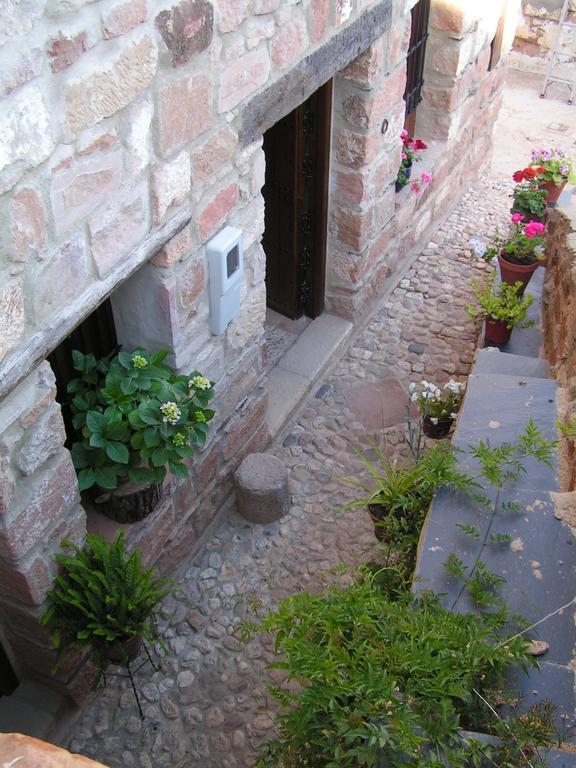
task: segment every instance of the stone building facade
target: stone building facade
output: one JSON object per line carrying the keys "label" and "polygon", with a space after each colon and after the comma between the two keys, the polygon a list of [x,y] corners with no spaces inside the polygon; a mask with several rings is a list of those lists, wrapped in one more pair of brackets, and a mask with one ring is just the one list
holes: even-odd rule
{"label": "stone building facade", "polygon": [[[537,3],[524,1],[522,5],[522,16],[516,31],[511,58],[511,66],[526,71],[541,74],[545,73],[550,54],[557,44],[561,14],[564,0],[541,0]],[[556,75],[572,81],[576,56],[576,29],[563,27],[558,48],[561,55],[555,68]],[[576,0],[569,0],[567,21],[572,23],[576,22]]]}
{"label": "stone building facade", "polygon": [[[517,11],[513,1],[431,0],[422,102],[417,111],[415,133],[431,145],[418,169],[432,174],[421,195],[393,188],[401,158],[400,139],[405,113],[406,58],[414,0],[40,0],[7,0],[0,12],[0,214],[3,238],[0,248],[0,593],[1,643],[18,675],[40,675],[79,699],[85,689],[78,660],[71,660],[55,679],[49,675],[54,656],[37,620],[55,571],[53,556],[62,538],[82,541],[87,524],[64,432],[49,353],[107,297],[111,298],[118,340],[127,347],[169,348],[172,363],[182,370],[199,369],[216,382],[216,415],[207,445],[191,463],[190,481],[168,480],[163,503],[152,516],[128,530],[129,543],[142,547],[146,561],[168,571],[189,552],[232,491],[232,473],[245,455],[267,445],[264,330],[267,297],[263,184],[267,167],[262,135],[331,80],[332,86],[329,129],[324,310],[357,322],[431,234],[487,163]],[[245,263],[240,313],[220,336],[210,332],[206,243],[227,224],[242,230]]]}

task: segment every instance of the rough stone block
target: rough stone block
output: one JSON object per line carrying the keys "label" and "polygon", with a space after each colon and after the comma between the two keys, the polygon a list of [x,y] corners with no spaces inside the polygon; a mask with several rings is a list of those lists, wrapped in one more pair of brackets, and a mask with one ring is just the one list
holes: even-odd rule
{"label": "rough stone block", "polygon": [[384,50],[382,41],[380,39],[371,45],[344,69],[339,74],[339,76],[352,80],[358,85],[363,88],[371,88],[380,75],[384,60]]}
{"label": "rough stone block", "polygon": [[23,441],[14,459],[16,467],[26,476],[32,475],[49,459],[61,449],[66,439],[60,406],[56,402],[47,413],[40,416],[36,423],[26,431]]}
{"label": "rough stone block", "polygon": [[261,15],[271,13],[277,9],[279,4],[280,0],[254,0],[253,13],[257,15]]}
{"label": "rough stone block", "polygon": [[288,470],[281,460],[272,455],[255,453],[248,456],[244,459],[234,475],[236,486],[237,511],[246,519],[252,522],[263,524],[273,522],[283,517],[288,513],[290,506],[290,495],[288,485]]}
{"label": "rough stone block", "polygon": [[213,32],[214,13],[212,4],[204,0],[185,0],[169,10],[163,11],[156,17],[156,25],[169,52],[172,66],[177,67],[189,62],[193,55],[202,51],[209,47],[212,40]]}
{"label": "rough stone block", "polygon": [[6,46],[4,50],[0,52],[0,96],[7,96],[19,87],[40,74],[44,59],[44,55],[41,48],[31,48],[19,51]]}
{"label": "rough stone block", "polygon": [[373,207],[363,210],[351,210],[344,208],[336,207],[333,212],[333,221],[335,225],[338,240],[349,247],[358,252],[363,250],[367,245],[373,231],[374,223]]}
{"label": "rough stone block", "polygon": [[70,229],[120,186],[122,179],[122,148],[116,138],[110,134],[104,134],[98,140],[87,147],[76,156],[58,165],[53,171],[50,192],[50,196],[56,232],[62,234]]}
{"label": "rough stone block", "polygon": [[222,448],[224,459],[227,461],[238,455],[244,445],[252,435],[256,433],[264,422],[267,408],[267,397],[265,393],[258,392],[256,397],[244,405],[243,409],[227,423],[225,430],[225,437]]}
{"label": "rough stone block", "polygon": [[0,12],[0,47],[12,39],[27,33],[31,30],[35,20],[41,17],[43,13],[45,4],[45,0],[30,0],[32,2],[22,3],[17,0],[6,0],[2,5]]}
{"label": "rough stone block", "polygon": [[473,5],[463,3],[458,0],[434,0],[431,5],[430,20],[430,27],[440,31],[448,31],[458,34],[462,34],[470,30],[474,23],[474,18],[477,14]]}
{"label": "rough stone block", "polygon": [[11,232],[15,261],[25,261],[29,254],[37,252],[44,246],[47,236],[47,216],[45,206],[38,192],[31,188],[24,188],[15,194],[11,203]]}
{"label": "rough stone block", "polygon": [[177,234],[159,251],[152,257],[151,262],[155,267],[167,268],[172,266],[189,254],[192,249],[192,236],[190,227],[186,227]]}
{"label": "rough stone block", "polygon": [[22,282],[20,278],[14,278],[10,282],[0,285],[0,361],[4,358],[9,351],[18,343],[24,330],[24,308],[22,286]]}
{"label": "rough stone block", "polygon": [[376,157],[381,147],[382,136],[379,132],[370,134],[362,134],[341,130],[336,137],[336,158],[343,165],[348,167],[357,169],[370,164]]}
{"label": "rough stone block", "polygon": [[151,99],[145,99],[130,106],[126,111],[126,115],[121,126],[121,136],[126,149],[126,171],[136,176],[148,165],[150,157],[150,146],[151,124],[153,113],[153,105]]}
{"label": "rough stone block", "polygon": [[328,32],[330,8],[330,4],[329,0],[311,0],[310,8],[311,24],[311,40],[314,45],[324,40]]}
{"label": "rough stone block", "polygon": [[60,308],[73,298],[77,296],[87,283],[88,277],[88,266],[86,245],[83,235],[66,242],[50,254],[42,267],[34,274],[28,276],[27,289],[28,293],[32,298],[32,304],[35,322],[40,323],[49,317],[51,313]]}
{"label": "rough stone block", "polygon": [[181,302],[184,308],[189,308],[194,305],[203,292],[206,284],[205,277],[205,267],[203,262],[191,260],[185,265],[178,278],[178,282]]}
{"label": "rough stone block", "polygon": [[172,83],[160,92],[158,105],[159,119],[159,141],[161,155],[166,156],[194,139],[210,128],[212,121],[212,86],[209,78],[202,74],[180,80]]}
{"label": "rough stone block", "polygon": [[72,65],[88,49],[87,32],[81,32],[73,36],[60,33],[58,37],[51,39],[47,52],[50,61],[50,65],[53,72],[58,72]]}
{"label": "rough stone block", "polygon": [[52,585],[52,575],[44,560],[40,557],[35,557],[30,565],[11,568],[0,562],[0,595],[29,605],[41,605],[46,598],[46,594]]}
{"label": "rough stone block", "polygon": [[217,4],[218,12],[218,25],[220,32],[225,33],[232,32],[249,16],[252,0],[234,0],[234,3],[227,0],[218,0]]}
{"label": "rough stone block", "polygon": [[6,98],[0,108],[0,135],[2,139],[0,146],[0,195],[16,183],[25,171],[36,166],[48,157],[54,146],[52,134],[52,122],[42,93],[34,84],[30,84],[19,89]]}
{"label": "rough stone block", "polygon": [[192,154],[192,177],[195,182],[212,177],[228,162],[232,159],[237,146],[238,137],[236,133],[229,128],[224,128],[209,139],[196,150]]}
{"label": "rough stone block", "polygon": [[232,109],[243,100],[260,87],[267,81],[270,73],[270,61],[266,48],[260,48],[243,56],[228,66],[221,74],[219,93],[219,112],[225,112]]}
{"label": "rough stone block", "polygon": [[245,40],[248,50],[255,48],[263,41],[272,37],[275,33],[276,27],[275,22],[273,17],[265,18],[251,18],[246,24]]}
{"label": "rough stone block", "polygon": [[236,183],[232,183],[227,187],[219,192],[203,209],[198,218],[198,223],[201,242],[205,242],[211,234],[213,234],[231,210],[235,207],[238,197],[238,187]]}
{"label": "rough stone block", "polygon": [[149,227],[148,193],[146,188],[140,188],[129,195],[125,195],[122,201],[106,207],[90,220],[88,227],[90,238],[91,251],[99,277],[103,277],[126,256],[126,254],[142,240],[148,231]]}
{"label": "rough stone block", "polygon": [[127,45],[120,55],[105,66],[101,66],[90,74],[80,79],[71,81],[66,85],[65,96],[67,116],[66,121],[71,135],[75,136],[84,129],[97,123],[104,118],[111,116],[134,100],[137,95],[150,85],[156,71],[156,49],[151,39],[147,35],[140,40]]}
{"label": "rough stone block", "polygon": [[271,42],[271,55],[272,67],[274,71],[278,71],[287,67],[295,61],[305,50],[308,42],[304,18],[300,17],[289,23],[278,31]]}
{"label": "rough stone block", "polygon": [[0,557],[12,564],[27,554],[43,537],[46,531],[55,525],[79,500],[79,496],[76,475],[69,452],[63,449],[59,455],[50,460],[49,465],[34,474],[24,488],[19,488],[12,519],[4,522],[4,528],[0,529]]}
{"label": "rough stone block", "polygon": [[171,161],[156,168],[152,175],[152,195],[154,223],[161,223],[170,207],[182,203],[190,191],[191,187],[190,157],[187,151],[183,151]]}
{"label": "rough stone block", "polygon": [[103,36],[108,39],[116,37],[124,34],[147,20],[148,14],[146,0],[121,0],[103,14],[102,25]]}

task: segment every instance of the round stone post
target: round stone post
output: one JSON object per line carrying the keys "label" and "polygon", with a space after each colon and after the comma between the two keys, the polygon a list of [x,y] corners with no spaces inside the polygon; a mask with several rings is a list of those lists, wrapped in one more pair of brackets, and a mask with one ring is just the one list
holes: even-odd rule
{"label": "round stone post", "polygon": [[236,471],[235,475],[237,506],[239,512],[243,517],[251,522],[263,524],[274,522],[288,513],[290,505],[290,496],[288,486],[288,470],[279,458],[268,454],[256,453],[247,456]]}

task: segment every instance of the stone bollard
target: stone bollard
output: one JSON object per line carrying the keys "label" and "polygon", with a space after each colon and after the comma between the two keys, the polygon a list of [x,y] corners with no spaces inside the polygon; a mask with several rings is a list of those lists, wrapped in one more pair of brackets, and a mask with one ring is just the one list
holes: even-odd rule
{"label": "stone bollard", "polygon": [[290,496],[288,486],[288,470],[279,458],[268,454],[256,453],[247,456],[235,472],[236,494],[238,511],[243,517],[251,522],[264,524],[276,521],[288,513],[290,505]]}

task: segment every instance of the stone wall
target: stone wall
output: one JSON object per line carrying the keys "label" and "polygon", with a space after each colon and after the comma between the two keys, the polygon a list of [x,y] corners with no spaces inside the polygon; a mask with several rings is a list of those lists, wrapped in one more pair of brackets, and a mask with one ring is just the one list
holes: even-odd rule
{"label": "stone wall", "polygon": [[[264,224],[262,132],[334,77],[326,301],[328,310],[356,320],[366,313],[386,285],[391,283],[487,164],[505,66],[502,60],[489,69],[490,47],[499,25],[508,31],[515,1],[471,9],[467,0],[433,0],[424,99],[418,111],[417,134],[432,145],[417,170],[431,172],[432,180],[419,196],[408,188],[395,195],[394,184],[399,166],[411,0],[30,0],[25,4],[8,0],[0,13],[0,132],[4,139],[0,155],[0,441],[0,568],[3,573],[0,608],[6,629],[3,641],[20,671],[24,657],[38,673],[47,674],[47,641],[35,627],[54,570],[53,554],[64,534],[81,539],[86,525],[68,452],[64,449],[61,419],[46,355],[107,296],[111,297],[119,341],[127,347],[167,347],[178,370],[198,369],[215,381],[217,413],[206,448],[191,461],[191,481],[166,480],[164,501],[150,518],[129,528],[128,541],[142,547],[145,560],[168,572],[191,551],[232,490],[231,475],[246,454],[262,448],[267,442],[263,324],[266,304],[265,257],[261,243]],[[227,223],[244,231],[245,268],[240,314],[220,337],[210,333],[206,242]],[[88,528],[102,530],[103,522],[89,515]],[[504,33],[503,58],[509,43]]]}
{"label": "stone wall", "polygon": [[[522,16],[516,31],[511,58],[511,66],[540,74],[545,72],[550,54],[556,43],[563,0],[542,0],[536,3],[523,1],[522,8]],[[573,80],[573,70],[576,59],[576,29],[563,28],[559,50],[564,54],[555,68],[555,74]],[[567,21],[576,22],[576,2],[570,1]]]}
{"label": "stone wall", "polygon": [[[550,216],[546,255],[547,261],[543,311],[545,351],[559,386],[558,407],[558,418],[565,423],[576,419],[576,233],[576,207],[574,203],[570,208],[564,208],[562,213],[556,211]],[[562,491],[576,491],[576,440],[566,440],[561,451],[561,467],[560,478]]]}

